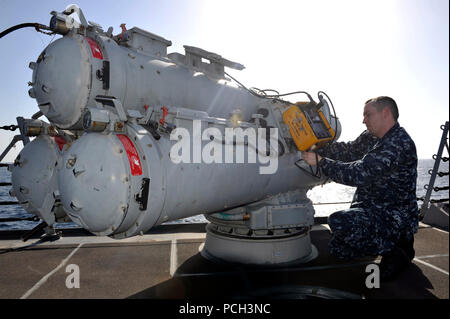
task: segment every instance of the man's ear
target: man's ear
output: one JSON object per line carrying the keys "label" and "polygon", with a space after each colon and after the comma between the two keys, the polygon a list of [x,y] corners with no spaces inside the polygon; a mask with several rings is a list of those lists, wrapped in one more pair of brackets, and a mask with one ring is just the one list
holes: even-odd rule
{"label": "man's ear", "polygon": [[382,114],[384,119],[386,119],[390,117],[391,116],[392,116],[390,109],[387,107],[386,107],[382,109]]}

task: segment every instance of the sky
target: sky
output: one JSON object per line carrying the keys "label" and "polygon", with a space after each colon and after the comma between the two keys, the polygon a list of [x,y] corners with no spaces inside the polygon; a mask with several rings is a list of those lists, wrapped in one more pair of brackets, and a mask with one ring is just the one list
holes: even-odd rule
{"label": "sky", "polygon": [[[135,26],[173,41],[167,52],[184,52],[183,45],[195,46],[218,54],[227,59],[243,64],[244,71],[228,70],[231,75],[248,87],[275,89],[281,93],[303,90],[314,96],[321,90],[327,93],[332,101],[342,126],[340,141],[353,141],[365,128],[362,119],[364,101],[384,94],[395,99],[399,108],[399,122],[415,141],[419,158],[427,159],[437,152],[442,133],[439,127],[449,119],[449,0],[282,0],[272,1],[260,0],[172,0],[84,1],[70,2],[51,0],[32,1],[24,0],[0,0],[0,31],[21,23],[36,22],[48,25],[51,10],[62,12],[68,4],[75,3],[82,9],[87,20],[101,24],[105,30],[112,25],[115,34],[120,32],[120,24],[125,22],[128,28]],[[9,34],[0,40],[0,126],[15,124],[18,116],[29,118],[38,111],[36,101],[28,96],[28,81],[31,81],[32,72],[28,67],[29,62],[34,61],[49,43],[59,38],[38,33],[30,27]],[[15,133],[0,130],[0,154],[12,139]],[[23,146],[19,142],[3,162],[12,162]],[[291,96],[290,101],[302,100],[303,96]]]}

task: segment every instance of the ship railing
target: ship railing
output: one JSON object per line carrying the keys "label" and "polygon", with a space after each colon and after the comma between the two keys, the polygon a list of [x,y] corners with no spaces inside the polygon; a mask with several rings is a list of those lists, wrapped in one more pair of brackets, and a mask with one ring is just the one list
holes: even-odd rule
{"label": "ship railing", "polygon": [[[24,146],[30,142],[30,140],[25,131],[25,119],[22,117],[16,117],[17,125],[5,125],[0,127],[0,129],[8,131],[16,131],[18,128],[20,134],[14,136],[11,142],[1,154],[0,157],[0,167],[7,167],[11,164],[1,162],[10,151],[14,147],[17,142],[22,141],[23,145]],[[36,216],[25,218],[1,218],[0,222],[31,221],[37,221],[40,219]],[[1,201],[0,206],[19,205],[19,202],[15,201]],[[12,183],[8,182],[1,182],[0,187],[12,186]],[[40,112],[38,112],[32,116],[33,120],[38,118],[43,114]]]}
{"label": "ship railing", "polygon": [[[430,198],[433,192],[447,191],[448,195],[449,186],[437,187],[439,186],[434,186],[437,177],[442,177],[449,176],[449,172],[439,171],[439,167],[441,162],[447,162],[449,159],[449,145],[448,141],[449,125],[448,121],[443,125],[441,125],[442,135],[437,154],[435,154],[431,157],[435,160],[433,168],[428,171],[430,175],[430,179],[428,184],[424,185],[424,187],[427,191],[424,197],[417,199],[423,201],[420,211],[419,215],[419,219],[423,220],[430,208],[430,204],[441,203],[448,203],[450,198],[434,199]],[[444,147],[446,148],[447,152],[447,157],[443,157]]]}

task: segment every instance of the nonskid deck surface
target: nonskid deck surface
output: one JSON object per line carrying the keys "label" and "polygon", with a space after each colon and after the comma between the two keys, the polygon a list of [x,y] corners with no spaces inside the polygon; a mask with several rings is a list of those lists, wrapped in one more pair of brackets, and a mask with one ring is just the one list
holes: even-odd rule
{"label": "nonskid deck surface", "polygon": [[[2,275],[0,279],[0,298],[149,298],[160,299],[205,298],[209,299],[234,298],[365,298],[369,299],[402,298],[432,298],[449,299],[449,261],[448,232],[422,224],[415,238],[416,257],[412,265],[394,281],[380,284],[380,288],[367,288],[366,279],[372,272],[366,272],[367,265],[377,263],[379,259],[362,259],[351,261],[340,261],[328,255],[327,244],[331,233],[326,225],[315,225],[311,234],[311,240],[320,253],[318,258],[305,264],[281,268],[273,267],[245,267],[237,265],[220,264],[207,260],[199,253],[205,240],[205,224],[162,225],[143,235],[121,240],[92,236],[81,230],[63,230],[63,238],[53,242],[40,242],[38,237],[23,243],[20,239],[21,231],[0,232],[0,264]],[[79,267],[79,288],[68,288],[66,282],[73,283],[74,265]]]}

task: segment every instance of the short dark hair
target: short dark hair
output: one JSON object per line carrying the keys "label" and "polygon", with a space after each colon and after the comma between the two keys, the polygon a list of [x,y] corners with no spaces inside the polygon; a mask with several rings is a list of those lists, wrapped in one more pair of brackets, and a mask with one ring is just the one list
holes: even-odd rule
{"label": "short dark hair", "polygon": [[392,114],[395,121],[397,121],[399,116],[399,113],[397,105],[394,99],[391,98],[387,96],[381,96],[367,100],[365,104],[366,104],[374,102],[376,107],[378,111],[380,111],[386,107],[388,107],[390,110]]}

